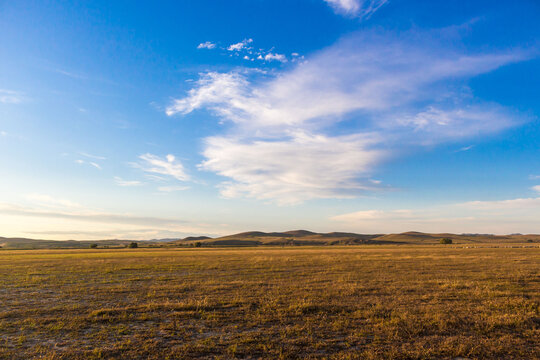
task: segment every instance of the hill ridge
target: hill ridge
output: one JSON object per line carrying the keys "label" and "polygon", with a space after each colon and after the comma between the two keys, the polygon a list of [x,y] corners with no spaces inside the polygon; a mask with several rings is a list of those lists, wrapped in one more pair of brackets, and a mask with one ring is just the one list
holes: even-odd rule
{"label": "hill ridge", "polygon": [[116,239],[94,240],[48,240],[17,237],[12,238],[0,237],[0,247],[8,249],[87,248],[96,243],[100,247],[124,247],[132,242],[136,242],[142,246],[187,246],[191,245],[214,246],[247,246],[270,245],[278,246],[283,245],[347,245],[376,244],[438,244],[442,238],[449,238],[455,243],[494,243],[498,242],[515,243],[524,243],[529,242],[540,243],[540,235],[534,234],[515,234],[507,235],[473,234],[428,233],[413,231],[385,234],[361,234],[349,232],[337,232],[319,233],[306,230],[288,230],[290,231],[276,232],[250,231],[213,238],[206,236],[190,236],[180,239],[163,239],[141,240]]}

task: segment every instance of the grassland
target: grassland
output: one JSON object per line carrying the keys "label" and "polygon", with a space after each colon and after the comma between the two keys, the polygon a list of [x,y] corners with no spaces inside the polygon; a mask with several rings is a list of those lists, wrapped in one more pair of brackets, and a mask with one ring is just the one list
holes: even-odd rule
{"label": "grassland", "polygon": [[0,359],[110,359],[256,358],[401,359],[540,359],[540,248],[532,246],[370,246],[329,247],[140,249],[0,251]]}

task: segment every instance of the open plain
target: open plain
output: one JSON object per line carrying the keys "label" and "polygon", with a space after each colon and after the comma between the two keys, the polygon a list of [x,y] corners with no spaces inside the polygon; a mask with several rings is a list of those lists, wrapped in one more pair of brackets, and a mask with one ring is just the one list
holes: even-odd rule
{"label": "open plain", "polygon": [[0,359],[136,359],[229,358],[428,359],[540,359],[540,250],[538,245],[486,245],[446,245],[414,246],[379,245],[308,247],[225,248],[56,250],[0,250]]}

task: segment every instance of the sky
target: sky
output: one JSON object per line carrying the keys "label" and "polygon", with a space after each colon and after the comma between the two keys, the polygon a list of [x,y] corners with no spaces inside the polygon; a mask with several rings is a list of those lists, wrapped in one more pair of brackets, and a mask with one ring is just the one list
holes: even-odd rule
{"label": "sky", "polygon": [[278,231],[301,229],[324,232],[390,233],[408,231],[469,233],[540,233],[540,21],[539,1],[285,0],[112,1],[0,1],[0,236],[51,239],[153,239],[205,235],[216,236],[251,230]]}

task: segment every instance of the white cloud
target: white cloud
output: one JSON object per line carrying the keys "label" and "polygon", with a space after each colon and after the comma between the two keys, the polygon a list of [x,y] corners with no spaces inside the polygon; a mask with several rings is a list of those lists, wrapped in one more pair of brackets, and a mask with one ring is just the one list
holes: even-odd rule
{"label": "white cloud", "polygon": [[485,201],[473,201],[457,204],[457,206],[467,209],[484,210],[490,211],[503,209],[507,210],[514,209],[540,208],[540,198],[518,198],[514,199],[503,200]]}
{"label": "white cloud", "polygon": [[[232,180],[221,184],[222,194],[230,197],[244,195],[261,199],[274,199],[281,203],[292,203],[313,198],[341,197],[354,196],[367,187],[365,179],[376,165],[398,147],[429,145],[491,133],[518,124],[522,120],[499,105],[479,102],[469,95],[453,91],[465,79],[491,71],[501,66],[526,59],[531,55],[518,49],[491,53],[468,54],[440,41],[440,32],[410,33],[368,32],[354,34],[310,57],[290,70],[260,79],[238,71],[223,73],[212,72],[202,75],[185,97],[176,100],[166,109],[167,115],[186,114],[204,107],[210,109],[223,121],[230,121],[233,125],[229,133],[206,139],[205,160],[200,167],[216,172]],[[355,120],[356,128],[347,128],[347,136],[340,135],[339,124],[344,120]]]}
{"label": "white cloud", "polygon": [[[255,59],[268,62],[273,62],[275,61],[283,63],[289,62],[287,58],[284,54],[281,54],[272,52],[274,48],[272,47],[269,51],[261,48],[255,50],[252,45],[254,39],[248,38],[240,42],[232,44],[224,48],[220,46],[220,49],[227,50],[233,54],[229,53],[229,57],[236,56],[240,57],[245,60],[253,62]],[[198,45],[197,49],[213,49],[217,47],[216,43],[206,42]],[[303,59],[303,57],[299,57],[299,54],[295,52],[291,54],[293,62]]]}
{"label": "white cloud", "polygon": [[185,221],[169,218],[141,216],[129,214],[120,214],[94,211],[81,207],[76,209],[72,206],[59,204],[56,208],[38,206],[26,207],[9,204],[0,204],[0,213],[5,215],[31,217],[36,218],[46,218],[63,220],[64,224],[68,219],[71,223],[78,222],[88,222],[106,224],[128,224],[141,226],[152,226],[157,228],[174,229],[187,223]]}
{"label": "white cloud", "polygon": [[160,182],[166,182],[167,180],[168,179],[162,176],[159,176],[151,174],[145,174],[145,177],[153,181]]}
{"label": "white cloud", "polygon": [[253,42],[253,39],[249,38],[250,39],[245,39],[242,41],[238,43],[232,44],[226,49],[229,51],[239,51],[247,47],[248,47],[249,44]]}
{"label": "white cloud", "polygon": [[85,157],[98,160],[106,160],[106,157],[95,155],[90,154],[85,152],[79,152],[79,154]]}
{"label": "white cloud", "polygon": [[529,175],[529,179],[531,180],[535,180],[540,179],[540,175]]}
{"label": "white cloud", "polygon": [[23,102],[24,98],[23,94],[17,91],[2,89],[0,89],[0,103],[11,104],[17,104]]}
{"label": "white cloud", "polygon": [[540,193],[540,185],[535,185],[537,186],[533,186],[532,189],[533,190],[539,193]]}
{"label": "white cloud", "polygon": [[80,165],[87,164],[94,167],[99,170],[102,170],[102,166],[97,163],[92,161],[86,161],[81,159],[77,159],[74,161],[78,164],[82,164]]}
{"label": "white cloud", "polygon": [[323,0],[326,2],[333,8],[335,12],[341,14],[349,16],[355,16],[361,18],[369,18],[374,13],[382,6],[389,2],[387,0]]}
{"label": "white cloud", "polygon": [[381,233],[411,231],[469,233],[495,233],[499,234],[522,233],[540,233],[540,227],[537,220],[540,216],[540,198],[525,198],[491,201],[472,201],[463,203],[449,204],[416,209],[382,210],[365,210],[333,216],[329,219],[339,224],[342,228],[348,231],[376,233]]}
{"label": "white cloud", "polygon": [[384,152],[368,148],[374,141],[367,135],[352,135],[333,137],[303,133],[296,133],[283,140],[261,140],[249,141],[228,137],[213,137],[206,140],[207,145],[204,155],[208,159],[201,164],[202,169],[210,170],[235,181],[222,183],[222,195],[229,198],[245,195],[259,199],[275,199],[282,204],[292,204],[313,198],[343,198],[350,197],[375,188],[374,184],[360,177],[366,177],[374,163],[384,156]]}
{"label": "white cloud", "polygon": [[175,156],[171,154],[166,155],[164,159],[159,157],[159,156],[147,153],[139,156],[143,163],[134,164],[135,166],[140,168],[146,172],[158,174],[171,176],[178,180],[183,181],[189,180],[189,176],[185,172],[184,168],[181,162],[175,158]]}
{"label": "white cloud", "polygon": [[264,60],[267,61],[274,61],[287,62],[287,58],[284,56],[286,55],[280,54],[269,53],[264,56]]}
{"label": "white cloud", "polygon": [[414,218],[416,214],[413,210],[405,209],[401,209],[397,210],[392,210],[388,211],[378,210],[366,210],[334,216],[330,219],[335,221],[350,222],[368,221],[375,220],[387,220],[406,219],[410,219]]}
{"label": "white cloud", "polygon": [[74,79],[79,79],[83,80],[89,78],[85,75],[81,74],[63,70],[61,69],[53,69],[54,72],[64,75]]}
{"label": "white cloud", "polygon": [[197,46],[197,49],[212,49],[216,48],[216,44],[209,41],[205,41],[207,42],[201,43]]}
{"label": "white cloud", "polygon": [[69,200],[56,197],[44,194],[35,193],[31,193],[24,196],[27,201],[34,205],[47,208],[61,208],[76,209],[82,207],[76,203]]}
{"label": "white cloud", "polygon": [[468,145],[470,146],[465,146],[455,151],[456,152],[463,152],[471,150],[473,147],[474,149],[474,145]]}
{"label": "white cloud", "polygon": [[94,162],[89,162],[90,165],[100,170],[103,168],[98,164],[99,163]]}
{"label": "white cloud", "polygon": [[116,183],[118,186],[127,187],[139,186],[142,185],[142,182],[134,180],[123,180],[121,177],[115,176],[114,179]]}
{"label": "white cloud", "polygon": [[140,239],[147,239],[167,237],[181,237],[197,234],[219,234],[224,235],[232,230],[225,224],[206,224],[196,223],[173,216],[150,216],[128,213],[114,213],[101,210],[90,209],[71,201],[44,194],[27,194],[25,198],[25,204],[18,204],[0,203],[0,226],[3,230],[3,236],[14,237],[28,237],[36,234],[45,235],[50,239],[105,239],[109,238]]}
{"label": "white cloud", "polygon": [[[249,84],[243,76],[237,73],[218,73],[213,72],[203,75],[197,82],[197,88],[191,89],[186,98],[175,100],[173,105],[166,108],[166,114],[170,116],[176,113],[186,114],[205,105],[212,104],[219,104],[223,102],[228,102],[235,103],[240,107],[239,101],[246,97],[245,92]],[[216,107],[215,110],[219,112],[223,109],[223,116],[227,116],[230,111],[221,107]]]}
{"label": "white cloud", "polygon": [[[424,134],[422,139],[414,139],[426,145],[439,142],[445,139],[455,139],[496,132],[516,124],[518,119],[508,110],[496,104],[477,104],[475,105],[468,105],[454,109],[449,108],[442,109],[430,106],[425,110],[413,115],[408,115],[396,119],[396,123],[387,123],[392,127],[397,125],[412,129],[416,133]],[[461,149],[461,151],[471,150],[472,146]]]}
{"label": "white cloud", "polygon": [[187,186],[161,186],[156,189],[161,192],[172,192],[188,190],[190,188]]}
{"label": "white cloud", "polygon": [[[469,113],[452,104],[456,99],[446,103],[437,98],[449,92],[440,83],[458,78],[464,78],[491,71],[503,65],[524,59],[527,55],[517,50],[506,53],[468,55],[456,53],[442,46],[436,47],[421,43],[422,34],[409,34],[409,38],[400,38],[388,33],[359,33],[342,41],[310,58],[306,63],[298,64],[293,70],[280,74],[275,79],[255,85],[239,72],[204,74],[185,98],[177,100],[167,108],[168,116],[179,112],[185,114],[204,106],[212,107],[222,117],[237,123],[250,124],[254,127],[285,126],[302,126],[315,122],[336,123],[342,115],[356,111],[371,111],[377,118],[377,125],[406,126],[414,130],[434,131],[442,127],[446,133],[461,124],[448,123],[448,118],[455,116],[465,117]],[[492,117],[494,113],[482,114],[482,110],[475,110],[471,117],[472,121],[483,122]],[[435,104],[419,110],[405,108],[418,102],[430,102]],[[398,114],[384,110],[402,107]]]}

